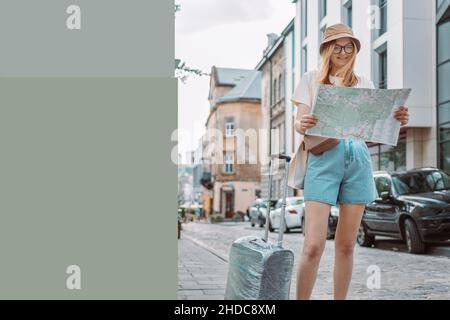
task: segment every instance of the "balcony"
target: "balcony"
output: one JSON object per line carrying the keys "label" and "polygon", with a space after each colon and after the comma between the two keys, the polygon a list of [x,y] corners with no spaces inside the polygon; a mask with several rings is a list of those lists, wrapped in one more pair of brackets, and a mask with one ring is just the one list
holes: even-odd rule
{"label": "balcony", "polygon": [[212,180],[212,177],[211,172],[204,172],[200,180],[200,184],[207,189],[210,190],[212,189],[214,184]]}

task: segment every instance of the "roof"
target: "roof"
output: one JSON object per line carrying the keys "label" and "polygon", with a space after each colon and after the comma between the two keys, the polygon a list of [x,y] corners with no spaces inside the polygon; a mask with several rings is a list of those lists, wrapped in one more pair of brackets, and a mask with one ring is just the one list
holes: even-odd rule
{"label": "roof", "polygon": [[225,85],[234,86],[238,85],[241,81],[247,78],[254,71],[252,70],[243,69],[227,68],[220,68],[216,67],[215,69],[216,73],[215,72],[216,80],[216,85]]}
{"label": "roof", "polygon": [[[261,72],[254,70],[242,70],[245,71],[240,77],[240,81],[236,84],[234,88],[216,100],[218,103],[238,101],[241,100],[261,100]],[[243,75],[245,72],[246,76]]]}
{"label": "roof", "polygon": [[208,99],[212,99],[212,86],[231,86],[233,88],[222,96],[218,97],[214,105],[211,105],[211,110],[206,121],[206,125],[207,125],[218,103],[236,102],[244,100],[260,103],[261,99],[261,72],[256,70],[248,69],[222,68],[214,66],[212,68],[210,82],[210,87]]}
{"label": "roof", "polygon": [[295,16],[288,24],[282,32],[280,36],[273,42],[269,42],[268,46],[264,49],[263,53],[263,57],[261,59],[257,64],[255,68],[256,70],[260,70],[263,66],[275,53],[284,43],[288,34],[292,32],[294,32],[294,28]]}

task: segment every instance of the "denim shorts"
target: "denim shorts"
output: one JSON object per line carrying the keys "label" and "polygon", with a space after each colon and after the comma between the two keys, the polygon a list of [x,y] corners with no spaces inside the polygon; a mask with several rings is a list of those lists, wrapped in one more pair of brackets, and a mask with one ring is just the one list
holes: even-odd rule
{"label": "denim shorts", "polygon": [[339,144],[319,155],[314,155],[309,152],[307,162],[307,168],[304,183],[304,197],[305,201],[315,201],[329,204],[334,206],[338,204],[367,204],[373,202],[378,196],[374,182],[371,157],[367,145],[363,140],[351,139],[341,139]]}

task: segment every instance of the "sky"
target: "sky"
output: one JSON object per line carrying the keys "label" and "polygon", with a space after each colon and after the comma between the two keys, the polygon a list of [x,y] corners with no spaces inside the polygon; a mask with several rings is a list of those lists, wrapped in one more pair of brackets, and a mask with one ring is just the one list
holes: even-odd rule
{"label": "sky", "polygon": [[[181,7],[181,11],[176,12],[175,23],[175,58],[183,60],[191,68],[199,69],[206,73],[210,73],[212,66],[234,68],[253,69],[262,58],[263,52],[267,45],[267,34],[272,33],[280,34],[288,24],[295,17],[295,4],[290,0],[175,0]],[[195,150],[203,133],[210,106],[207,98],[209,90],[209,76],[190,76],[185,83],[178,80],[178,151],[184,159],[187,150]]]}

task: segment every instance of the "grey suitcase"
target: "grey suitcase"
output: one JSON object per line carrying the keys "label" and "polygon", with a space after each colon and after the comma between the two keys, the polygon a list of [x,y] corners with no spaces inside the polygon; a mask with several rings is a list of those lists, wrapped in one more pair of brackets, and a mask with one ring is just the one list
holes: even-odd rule
{"label": "grey suitcase", "polygon": [[[292,250],[283,248],[282,244],[285,227],[285,218],[281,219],[280,230],[278,236],[278,240],[276,244],[269,243],[268,239],[270,208],[270,202],[269,200],[266,220],[264,237],[249,236],[238,239],[231,246],[229,257],[229,263],[225,296],[225,300],[288,300],[294,260],[294,254]],[[285,155],[279,155],[275,158],[285,160],[284,187],[284,194],[281,211],[281,217],[285,216],[287,189],[287,182],[290,157]],[[272,158],[269,165],[269,199],[272,199]]]}

